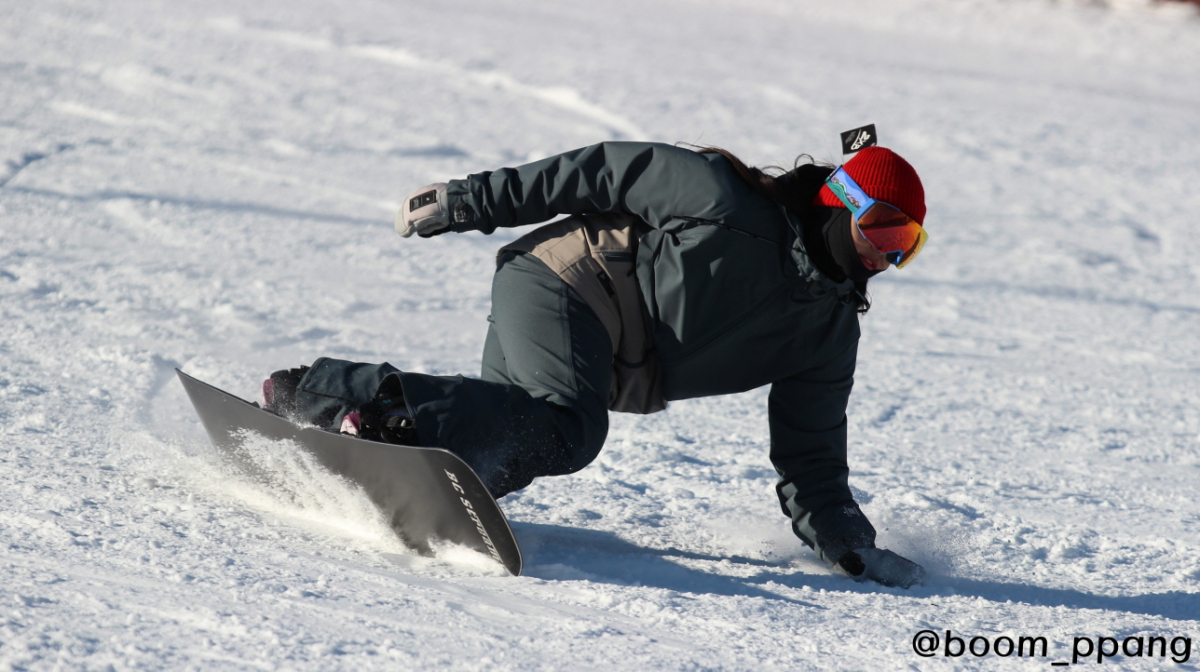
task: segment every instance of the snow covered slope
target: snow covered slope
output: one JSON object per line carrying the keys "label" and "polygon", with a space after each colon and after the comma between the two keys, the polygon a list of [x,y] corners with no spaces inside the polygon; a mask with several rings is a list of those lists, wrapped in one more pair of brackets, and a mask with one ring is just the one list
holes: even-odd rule
{"label": "snow covered slope", "polygon": [[[1179,637],[1200,635],[1200,187],[1200,18],[1187,6],[1103,8],[1027,0],[623,0],[545,3],[532,0],[172,2],[44,0],[0,6],[0,669],[148,669],[777,670],[937,668],[1036,669],[1071,660],[1076,638],[1161,636],[1176,652],[1104,660],[1105,669],[1200,668]],[[281,454],[273,488],[243,483],[218,463],[171,371],[175,367],[249,398],[268,372],[329,354],[440,374],[478,371],[495,249],[518,233],[401,241],[390,229],[395,203],[413,187],[613,138],[717,143],[757,164],[789,164],[799,152],[837,161],[837,132],[868,122],[924,176],[931,240],[920,262],[874,281],[850,415],[852,483],[885,544],[930,568],[928,585],[903,592],[831,576],[791,534],[774,498],[762,391],[677,404],[653,417],[616,416],[602,457],[578,475],[541,481],[501,502],[526,552],[527,576],[513,579],[484,559],[451,548],[436,559],[416,558],[398,544],[359,493]],[[1044,657],[921,658],[911,649],[915,634],[948,630],[963,638],[1046,637]]]}

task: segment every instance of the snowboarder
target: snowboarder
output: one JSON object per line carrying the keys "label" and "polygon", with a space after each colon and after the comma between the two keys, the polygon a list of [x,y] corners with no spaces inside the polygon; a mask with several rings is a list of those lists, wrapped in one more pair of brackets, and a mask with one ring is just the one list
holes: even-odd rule
{"label": "snowboarder", "polygon": [[787,172],[751,168],[726,150],[636,142],[606,142],[530,163],[422,188],[404,202],[395,230],[404,238],[535,224],[566,214],[499,250],[481,377],[420,375],[390,366],[321,358],[308,367],[276,372],[263,385],[268,409],[330,429],[393,443],[446,448],[471,465],[496,498],[527,486],[535,477],[573,473],[596,458],[606,438],[609,410],[640,413],[660,411],[672,400],[737,393],[769,384],[770,458],[779,475],[778,498],[796,533],[831,568],[889,585],[908,586],[923,579],[922,567],[875,545],[875,531],[848,489],[846,404],[852,387],[859,334],[858,315],[868,310],[867,279],[893,266],[905,266],[925,243],[923,186],[911,165],[883,147],[866,147],[838,169],[807,162]]}

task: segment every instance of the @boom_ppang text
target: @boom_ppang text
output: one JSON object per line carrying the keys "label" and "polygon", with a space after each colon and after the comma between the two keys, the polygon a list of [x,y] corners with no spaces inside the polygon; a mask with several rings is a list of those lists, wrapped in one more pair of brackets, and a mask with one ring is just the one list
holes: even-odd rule
{"label": "@boom_ppang text", "polygon": [[1088,636],[1074,636],[1069,643],[1057,643],[1046,636],[1028,635],[966,635],[949,630],[939,631],[925,629],[918,632],[912,637],[912,651],[922,658],[970,658],[997,657],[1054,659],[1048,662],[1053,666],[1066,666],[1078,664],[1102,664],[1113,658],[1167,660],[1179,664],[1189,662],[1191,654],[1191,637],[1186,635],[1153,635],[1143,634],[1118,637],[1100,635]]}

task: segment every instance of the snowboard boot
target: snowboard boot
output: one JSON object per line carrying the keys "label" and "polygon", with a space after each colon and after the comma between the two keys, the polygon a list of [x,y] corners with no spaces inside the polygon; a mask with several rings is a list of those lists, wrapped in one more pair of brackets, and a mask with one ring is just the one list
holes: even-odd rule
{"label": "snowboard boot", "polygon": [[302,366],[298,368],[276,371],[264,382],[262,389],[264,401],[263,409],[276,415],[288,418],[296,413],[296,393],[300,380],[309,368],[308,366]]}
{"label": "snowboard boot", "polygon": [[409,446],[419,446],[414,420],[407,407],[398,380],[394,377],[388,377],[383,381],[373,400],[344,416],[340,432],[360,437],[367,440]]}
{"label": "snowboard boot", "polygon": [[418,446],[415,424],[404,404],[396,405],[372,401],[358,409],[358,436],[368,440],[408,446]]}

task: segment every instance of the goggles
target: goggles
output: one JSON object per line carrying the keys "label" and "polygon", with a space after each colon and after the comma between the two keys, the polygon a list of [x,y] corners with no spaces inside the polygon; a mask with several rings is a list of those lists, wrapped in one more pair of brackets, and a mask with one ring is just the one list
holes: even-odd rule
{"label": "goggles", "polygon": [[903,268],[916,257],[924,245],[928,236],[922,225],[892,205],[870,198],[845,171],[840,167],[824,182],[852,213],[856,224],[863,236],[897,268]]}

